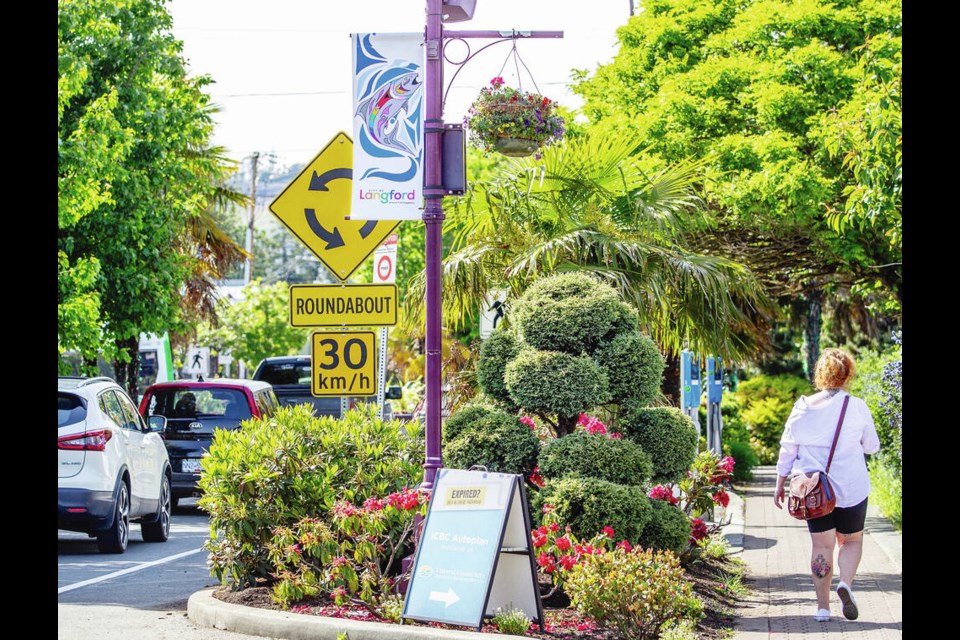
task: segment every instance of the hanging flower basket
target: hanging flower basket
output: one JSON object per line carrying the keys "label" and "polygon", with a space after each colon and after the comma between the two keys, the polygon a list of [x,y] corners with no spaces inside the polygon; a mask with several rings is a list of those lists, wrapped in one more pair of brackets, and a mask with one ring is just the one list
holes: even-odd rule
{"label": "hanging flower basket", "polygon": [[464,122],[469,131],[471,142],[485,151],[495,151],[507,156],[520,157],[537,153],[544,147],[562,139],[565,131],[564,119],[553,112],[557,103],[539,94],[506,87],[501,76],[492,79],[489,87],[484,87],[470,108]]}

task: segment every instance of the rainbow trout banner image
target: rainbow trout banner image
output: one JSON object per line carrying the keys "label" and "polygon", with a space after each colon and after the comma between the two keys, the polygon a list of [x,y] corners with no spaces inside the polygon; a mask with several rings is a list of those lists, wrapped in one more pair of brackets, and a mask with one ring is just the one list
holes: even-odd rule
{"label": "rainbow trout banner image", "polygon": [[423,207],[424,73],[423,33],[370,33],[353,35],[353,109],[354,153],[350,218],[365,220],[421,220]]}

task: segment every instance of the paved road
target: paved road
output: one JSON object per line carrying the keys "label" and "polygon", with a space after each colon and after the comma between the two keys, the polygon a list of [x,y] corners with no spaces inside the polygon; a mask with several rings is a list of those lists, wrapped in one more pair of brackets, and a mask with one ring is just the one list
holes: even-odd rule
{"label": "paved road", "polygon": [[63,640],[126,640],[130,638],[143,638],[153,640],[256,640],[255,636],[201,628],[187,618],[187,599],[196,591],[215,586],[217,582],[209,574],[206,562],[207,554],[200,549],[209,532],[207,516],[196,509],[194,501],[185,501],[173,513],[170,538],[166,543],[154,544],[142,542],[138,526],[134,526],[128,551],[119,555],[98,553],[95,541],[84,534],[58,531],[58,639]]}

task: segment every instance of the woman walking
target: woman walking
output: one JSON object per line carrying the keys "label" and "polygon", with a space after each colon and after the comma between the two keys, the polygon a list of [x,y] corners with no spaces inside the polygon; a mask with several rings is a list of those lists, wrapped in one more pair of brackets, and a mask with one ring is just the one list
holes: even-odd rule
{"label": "woman walking", "polygon": [[834,553],[838,544],[837,564],[839,579],[836,589],[844,618],[856,620],[859,614],[852,588],[862,553],[862,537],[871,485],[864,455],[876,453],[880,445],[870,410],[862,399],[850,395],[845,390],[855,374],[855,365],[851,356],[839,349],[829,348],[822,352],[815,366],[814,385],[819,391],[811,396],[801,396],[796,402],[784,428],[777,466],[778,477],[774,497],[775,507],[782,508],[786,481],[792,473],[824,471],[842,411],[846,405],[829,473],[829,479],[836,495],[836,507],[830,514],[806,521],[812,540],[811,569],[817,602],[816,621],[827,621],[830,617],[830,591],[834,570]]}

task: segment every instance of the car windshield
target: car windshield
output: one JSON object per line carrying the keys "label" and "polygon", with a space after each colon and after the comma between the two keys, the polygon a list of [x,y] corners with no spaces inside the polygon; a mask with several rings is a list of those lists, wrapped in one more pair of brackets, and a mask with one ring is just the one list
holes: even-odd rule
{"label": "car windshield", "polygon": [[286,385],[311,384],[311,366],[309,361],[305,362],[264,363],[256,379],[267,382],[274,386],[281,385]]}
{"label": "car windshield", "polygon": [[86,417],[86,408],[81,398],[73,394],[65,393],[58,393],[58,428],[82,422]]}
{"label": "car windshield", "polygon": [[148,407],[148,416],[159,415],[172,419],[218,418],[246,420],[252,415],[244,393],[237,389],[181,388],[165,388],[152,391]]}

